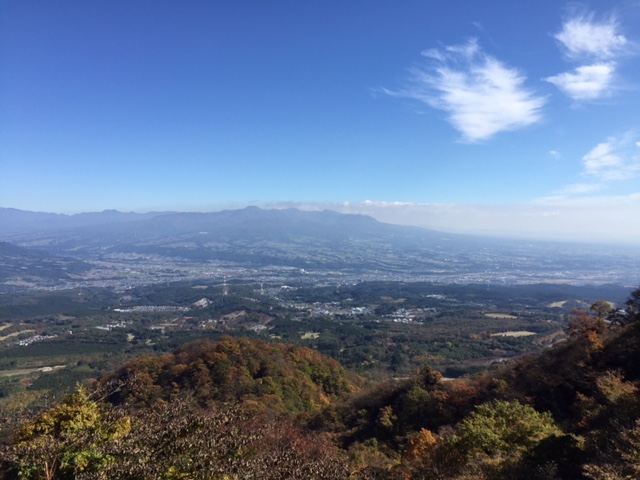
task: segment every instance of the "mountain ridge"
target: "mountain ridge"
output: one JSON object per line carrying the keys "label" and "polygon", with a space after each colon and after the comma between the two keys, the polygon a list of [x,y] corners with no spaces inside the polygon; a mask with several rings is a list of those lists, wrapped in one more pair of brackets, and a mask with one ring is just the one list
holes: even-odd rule
{"label": "mountain ridge", "polygon": [[124,276],[127,269],[145,269],[151,257],[157,260],[158,268],[169,269],[172,265],[195,270],[207,265],[217,269],[222,264],[246,269],[289,268],[328,272],[335,275],[364,275],[385,278],[389,275],[400,276],[407,280],[432,279],[436,281],[517,283],[547,281],[637,284],[640,280],[640,251],[630,248],[543,241],[525,241],[479,237],[383,223],[364,215],[339,213],[332,211],[304,211],[296,209],[263,209],[257,207],[213,212],[161,212],[138,214],[109,211],[77,217],[46,217],[61,227],[54,229],[51,222],[42,227],[29,222],[40,214],[28,211],[15,229],[7,221],[7,217],[22,215],[14,210],[0,209],[0,239],[20,246],[45,250],[53,254],[102,264],[121,265]]}
{"label": "mountain ridge", "polygon": [[99,212],[84,212],[70,215],[58,213],[38,212],[12,208],[0,207],[0,233],[8,234],[23,234],[47,231],[57,229],[96,225],[111,223],[128,222],[163,214],[165,212],[152,212],[146,213],[126,212],[110,209]]}

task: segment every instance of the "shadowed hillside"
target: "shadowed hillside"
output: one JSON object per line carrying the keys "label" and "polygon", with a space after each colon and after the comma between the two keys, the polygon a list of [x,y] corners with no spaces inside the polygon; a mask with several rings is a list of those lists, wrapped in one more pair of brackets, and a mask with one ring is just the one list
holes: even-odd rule
{"label": "shadowed hillside", "polygon": [[19,285],[24,282],[38,282],[42,285],[47,285],[53,281],[64,280],[76,277],[93,268],[88,264],[82,261],[64,256],[59,256],[46,251],[22,247],[6,242],[0,242],[0,283],[12,279],[14,285]]}

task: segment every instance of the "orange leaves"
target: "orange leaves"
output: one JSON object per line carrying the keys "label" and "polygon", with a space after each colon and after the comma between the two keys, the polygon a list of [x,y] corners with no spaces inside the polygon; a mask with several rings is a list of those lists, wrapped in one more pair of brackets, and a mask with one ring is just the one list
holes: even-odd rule
{"label": "orange leaves", "polygon": [[592,311],[596,311],[596,316],[591,316],[586,312],[582,310],[574,310],[574,315],[570,321],[567,329],[567,333],[570,338],[582,338],[586,340],[591,351],[601,351],[604,347],[602,336],[606,330],[607,326],[603,318],[603,313],[599,307],[592,307]]}
{"label": "orange leaves", "polygon": [[591,316],[583,310],[575,310],[567,328],[567,332],[570,337],[579,337],[581,336],[588,337],[592,334],[599,335],[605,331],[606,325],[603,319],[599,316]]}
{"label": "orange leaves", "polygon": [[[111,397],[115,402],[130,401],[152,403],[158,399],[172,399],[189,390],[203,405],[213,401],[234,402],[248,399],[265,402],[276,407],[277,411],[313,411],[327,404],[333,396],[352,391],[356,388],[348,379],[344,370],[339,363],[322,355],[316,351],[291,345],[273,344],[251,339],[223,336],[220,341],[200,340],[181,346],[172,353],[161,357],[142,358],[129,362],[114,377],[131,384],[121,395]],[[278,396],[277,401],[265,396]]]}
{"label": "orange leaves", "polygon": [[432,433],[427,429],[423,428],[409,440],[403,452],[403,459],[412,462],[420,462],[427,459],[433,451],[436,445],[436,439]]}

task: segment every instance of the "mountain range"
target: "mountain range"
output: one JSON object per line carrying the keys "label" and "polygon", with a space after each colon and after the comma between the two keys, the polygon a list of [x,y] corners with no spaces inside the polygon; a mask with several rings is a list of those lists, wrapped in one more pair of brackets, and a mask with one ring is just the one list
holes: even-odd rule
{"label": "mountain range", "polygon": [[[327,211],[302,211],[295,209],[266,209],[248,207],[243,209],[204,213],[155,212],[142,214],[110,210],[98,213],[85,213],[71,216],[0,208],[0,240],[27,249],[36,249],[38,253],[90,263],[123,255],[162,258],[169,262],[196,265],[219,262],[250,268],[280,267],[356,274],[395,275],[456,281],[517,283],[541,280],[586,283],[616,282],[632,286],[640,282],[640,249],[629,247],[475,237],[383,223],[365,215],[350,215]],[[8,263],[6,253],[0,248],[0,265]],[[14,254],[12,263],[20,262]]]}

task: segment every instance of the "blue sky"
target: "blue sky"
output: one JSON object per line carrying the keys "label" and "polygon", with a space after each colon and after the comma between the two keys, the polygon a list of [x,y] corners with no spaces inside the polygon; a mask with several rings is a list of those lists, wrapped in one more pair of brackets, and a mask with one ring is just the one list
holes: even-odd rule
{"label": "blue sky", "polygon": [[246,206],[320,208],[371,215],[383,221],[418,225],[453,231],[533,237],[640,242],[640,3],[633,1],[576,3],[555,0],[525,1],[304,1],[66,1],[46,2],[6,0],[0,4],[0,206],[61,213],[117,209],[125,211],[175,210],[208,211]]}

